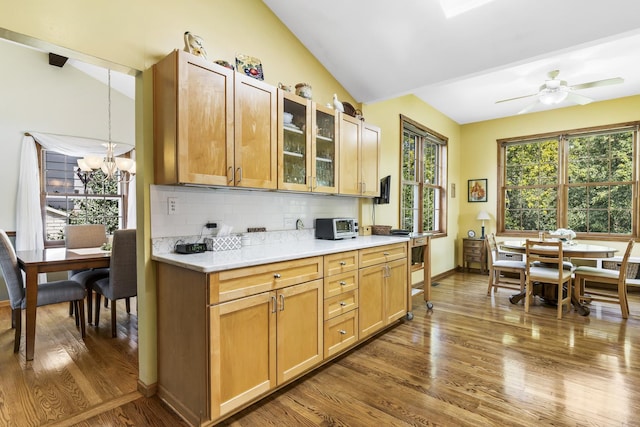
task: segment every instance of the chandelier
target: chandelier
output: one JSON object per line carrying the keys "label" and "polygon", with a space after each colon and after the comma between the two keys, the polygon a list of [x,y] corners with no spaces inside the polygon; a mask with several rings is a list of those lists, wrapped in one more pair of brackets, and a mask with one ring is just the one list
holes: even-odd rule
{"label": "chandelier", "polygon": [[102,157],[94,155],[88,155],[81,159],[77,159],[78,169],[77,173],[86,188],[87,183],[93,178],[94,174],[97,170],[101,170],[105,176],[104,180],[115,180],[119,182],[126,183],[130,182],[136,174],[136,164],[134,159],[123,157],[115,157],[114,152],[116,144],[112,142],[111,133],[112,128],[111,119],[111,71],[109,68],[108,73],[108,143],[102,144],[106,149],[106,155]]}

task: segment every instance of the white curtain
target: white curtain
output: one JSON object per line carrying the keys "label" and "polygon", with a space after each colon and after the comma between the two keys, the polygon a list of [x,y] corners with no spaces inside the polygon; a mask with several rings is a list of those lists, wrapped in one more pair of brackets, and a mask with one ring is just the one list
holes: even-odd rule
{"label": "white curtain", "polygon": [[[104,145],[107,141],[96,139],[31,132],[23,138],[21,155],[20,174],[18,183],[16,230],[16,250],[23,250],[44,249],[44,242],[42,218],[40,202],[40,183],[36,141],[45,148],[68,156],[81,157],[88,155],[104,156],[106,149]],[[128,216],[131,220],[124,226],[128,228],[135,228],[135,180],[129,184],[129,203]],[[118,156],[133,150],[131,145],[119,143],[115,143],[114,155]]]}

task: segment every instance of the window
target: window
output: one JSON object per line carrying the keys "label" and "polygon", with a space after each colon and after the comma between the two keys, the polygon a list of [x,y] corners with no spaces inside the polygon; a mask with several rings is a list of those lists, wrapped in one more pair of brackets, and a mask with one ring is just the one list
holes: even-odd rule
{"label": "window", "polygon": [[64,229],[67,224],[105,224],[108,233],[112,234],[117,229],[122,228],[125,220],[126,204],[126,184],[120,184],[114,180],[104,180],[104,174],[100,171],[87,174],[78,171],[77,164],[77,157],[68,156],[42,148],[40,152],[42,179],[42,208],[45,242],[45,246],[53,246],[60,245],[64,239]]}
{"label": "window", "polygon": [[401,115],[402,141],[400,228],[417,232],[431,232],[437,234],[446,234],[446,159],[447,139],[433,131]]}
{"label": "window", "polygon": [[524,138],[498,141],[500,145],[500,170],[504,172],[498,177],[500,186],[498,227],[501,231],[525,233],[540,230],[571,229],[583,237],[608,238],[637,236],[637,222],[635,204],[637,189],[636,169],[637,123],[579,130],[534,138]]}

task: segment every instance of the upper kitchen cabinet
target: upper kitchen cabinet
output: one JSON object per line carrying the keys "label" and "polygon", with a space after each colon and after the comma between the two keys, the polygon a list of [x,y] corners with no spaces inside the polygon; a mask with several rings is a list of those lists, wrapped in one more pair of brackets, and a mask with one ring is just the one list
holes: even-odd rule
{"label": "upper kitchen cabinet", "polygon": [[241,74],[237,73],[235,79],[235,148],[233,180],[233,184],[237,187],[276,189],[278,176],[277,163],[277,91],[275,87],[263,82]]}
{"label": "upper kitchen cabinet", "polygon": [[361,195],[369,197],[376,197],[380,196],[379,170],[380,148],[381,143],[380,139],[381,133],[380,128],[362,121],[361,137],[360,160],[360,175],[362,184]]}
{"label": "upper kitchen cabinet", "polygon": [[304,191],[310,191],[312,187],[311,165],[312,153],[311,132],[312,128],[311,119],[312,102],[299,96],[278,89],[278,104],[280,116],[278,124],[278,151],[279,165],[278,188],[283,190]]}
{"label": "upper kitchen cabinet", "polygon": [[279,108],[280,112],[278,153],[279,157],[279,173],[278,188],[285,190],[328,193],[337,193],[337,154],[336,137],[338,133],[337,123],[333,110],[319,105],[299,96],[279,90]]}
{"label": "upper kitchen cabinet", "polygon": [[339,163],[339,194],[372,197],[379,196],[379,189],[378,168],[380,144],[380,129],[361,120],[344,114],[340,114]]}
{"label": "upper kitchen cabinet", "polygon": [[155,183],[160,184],[184,184],[229,185],[229,177],[233,178],[234,152],[234,71],[210,62],[180,50],[175,50],[153,67],[154,96]]}

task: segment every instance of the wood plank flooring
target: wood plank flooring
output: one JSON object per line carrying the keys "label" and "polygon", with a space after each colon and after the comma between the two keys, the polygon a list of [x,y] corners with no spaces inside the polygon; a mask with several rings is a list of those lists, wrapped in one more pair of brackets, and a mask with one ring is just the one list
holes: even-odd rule
{"label": "wood plank flooring", "polygon": [[[537,302],[525,316],[522,303],[513,306],[508,299],[511,291],[502,290],[491,296],[486,295],[487,276],[458,272],[432,287],[433,310],[428,313],[420,295],[414,296],[414,320],[403,321],[381,335],[221,423],[226,426],[510,426],[640,426],[640,295],[630,294],[630,319],[623,320],[617,305],[592,303],[590,316],[584,317],[573,311],[557,321],[554,308]],[[8,309],[0,309],[0,425],[17,426],[51,425],[104,426],[185,426],[158,398],[143,398],[135,391],[137,372],[135,315],[128,318],[121,309],[119,337],[114,340],[109,339],[108,312],[98,332],[91,326],[84,344],[63,305],[47,314],[40,308],[35,362],[24,363],[23,353],[14,356]]]}

